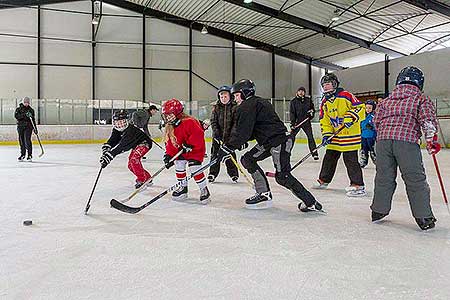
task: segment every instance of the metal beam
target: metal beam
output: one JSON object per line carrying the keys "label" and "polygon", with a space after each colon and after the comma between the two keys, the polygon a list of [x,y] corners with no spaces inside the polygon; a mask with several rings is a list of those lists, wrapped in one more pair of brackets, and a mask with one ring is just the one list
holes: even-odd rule
{"label": "metal beam", "polygon": [[17,8],[27,6],[46,5],[50,4],[54,4],[68,2],[75,2],[79,0],[12,0],[6,1],[1,1],[0,5],[0,9]]}
{"label": "metal beam", "polygon": [[192,115],[192,110],[193,92],[193,30],[191,25],[189,28],[189,114]]}
{"label": "metal beam", "polygon": [[450,6],[447,5],[441,2],[434,0],[404,0],[402,1],[425,10],[432,10],[448,17],[450,17]]}
{"label": "metal beam", "polygon": [[384,98],[388,97],[389,93],[389,74],[390,76],[389,69],[389,61],[390,63],[389,56],[387,55],[385,55],[385,71],[384,75],[385,89]]}
{"label": "metal beam", "polygon": [[[208,27],[208,34],[220,37],[229,40],[234,40],[239,43],[245,44],[249,46],[257,48],[270,53],[274,50],[275,54],[307,64],[311,62],[313,58],[299,53],[271,45],[252,39],[236,35],[226,31],[212,27]],[[193,30],[201,31],[203,24],[195,22],[163,12],[149,8],[145,9],[145,15],[150,16],[172,23],[189,28],[192,26]],[[124,0],[103,0],[103,2],[132,11],[142,14],[143,6]],[[345,67],[323,61],[313,61],[312,64],[318,67],[327,68],[333,70],[341,70]]]}
{"label": "metal beam", "polygon": [[[41,7],[42,6],[38,5],[37,14],[37,96],[38,102],[40,98],[41,100]],[[38,124],[41,124],[41,110],[39,105],[38,104],[37,110]]]}
{"label": "metal beam", "polygon": [[274,9],[254,2],[246,4],[239,0],[222,0],[224,1],[262,14],[300,26],[306,29],[309,29],[336,39],[339,39],[354,43],[364,48],[374,51],[391,55],[395,57],[401,56],[405,56],[405,54],[389,48],[375,44],[362,38],[333,29],[329,28],[326,26],[283,12]]}

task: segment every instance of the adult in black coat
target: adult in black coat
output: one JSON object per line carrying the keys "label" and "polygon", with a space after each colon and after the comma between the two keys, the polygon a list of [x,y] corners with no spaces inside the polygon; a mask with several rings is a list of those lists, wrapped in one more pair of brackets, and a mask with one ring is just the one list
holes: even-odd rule
{"label": "adult in black coat", "polygon": [[30,161],[32,160],[32,144],[31,137],[33,130],[37,135],[37,127],[32,126],[36,124],[35,119],[35,113],[33,109],[30,105],[30,97],[24,97],[23,101],[15,111],[15,117],[17,121],[17,127],[19,139],[20,149],[21,152],[18,160],[21,161],[25,160],[26,152],[28,152],[27,160]]}
{"label": "adult in black coat", "polygon": [[[314,159],[317,160],[319,159],[317,151],[313,151],[316,149],[316,144],[313,135],[312,129],[311,120],[314,116],[315,111],[314,109],[314,105],[310,97],[306,96],[306,90],[304,87],[300,87],[297,91],[296,96],[291,100],[290,105],[291,135],[294,140],[301,128],[307,137],[309,149],[312,154]],[[304,121],[306,120],[301,126],[295,127]]]}

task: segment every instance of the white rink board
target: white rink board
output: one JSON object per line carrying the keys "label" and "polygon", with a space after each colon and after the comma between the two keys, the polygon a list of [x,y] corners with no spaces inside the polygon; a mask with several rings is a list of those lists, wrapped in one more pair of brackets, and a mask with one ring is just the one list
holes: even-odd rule
{"label": "white rink board", "polygon": [[[274,195],[274,207],[265,211],[251,211],[243,208],[243,200],[252,193],[242,177],[238,185],[231,185],[223,169],[217,183],[211,185],[212,203],[206,206],[196,204],[199,194],[194,184],[190,184],[190,200],[186,203],[174,202],[168,197],[159,200],[137,215],[128,215],[109,208],[109,199],[125,197],[132,190],[133,178],[126,166],[127,153],[117,157],[103,173],[94,196],[89,216],[82,213],[98,171],[99,145],[45,145],[46,154],[32,163],[17,163],[18,147],[0,146],[0,185],[2,189],[0,205],[0,299],[372,299],[450,299],[450,218],[443,203],[431,158],[423,152],[432,192],[432,204],[438,221],[436,229],[425,232],[420,231],[411,216],[402,181],[398,185],[391,214],[382,224],[371,224],[369,206],[372,198],[347,198],[343,190],[348,181],[342,161],[329,190],[312,192],[323,204],[329,215],[305,214],[297,210],[297,201],[292,194],[269,179]],[[175,181],[173,168],[158,177],[154,186],[128,203],[135,205],[143,203]],[[307,188],[313,185],[321,164],[310,160],[293,172]],[[444,178],[450,190],[450,151],[444,150],[438,156]],[[153,173],[160,167],[161,151],[155,146],[144,165]],[[367,187],[372,196],[374,167],[371,163],[364,172]],[[306,146],[296,144],[292,162],[296,161],[306,153]],[[261,165],[267,170],[273,169],[269,158]],[[21,224],[25,219],[32,219],[34,224],[28,228]],[[34,147],[36,156],[40,149]]]}

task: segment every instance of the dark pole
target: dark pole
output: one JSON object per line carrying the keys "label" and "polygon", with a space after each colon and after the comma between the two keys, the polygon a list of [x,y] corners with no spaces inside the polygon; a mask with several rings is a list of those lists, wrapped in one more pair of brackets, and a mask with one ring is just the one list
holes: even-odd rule
{"label": "dark pole", "polygon": [[312,74],[312,63],[309,63],[308,66],[308,88],[309,94],[311,98],[312,101],[313,99],[312,100],[313,94],[313,90],[312,92],[313,87],[311,86],[313,86],[312,81],[313,81]]}
{"label": "dark pole", "polygon": [[275,51],[276,50],[272,49],[272,53],[271,58],[272,58],[271,62],[272,68],[272,77],[271,75],[272,83],[272,98],[275,98],[276,96],[276,71],[275,62],[276,64],[275,57]]}
{"label": "dark pole", "polygon": [[386,54],[385,57],[385,77],[384,75],[385,83],[385,88],[384,97],[387,97],[389,94],[389,60],[389,55]]}
{"label": "dark pole", "polygon": [[236,45],[235,36],[233,36],[232,45],[232,83],[236,82]]}
{"label": "dark pole", "polygon": [[40,46],[41,38],[41,7],[42,6],[38,5],[37,16],[37,95],[38,103],[37,110],[38,124],[41,124],[39,99],[40,100],[41,98],[41,75],[41,44]]}
{"label": "dark pole", "polygon": [[193,38],[192,23],[189,28],[189,114],[192,114],[192,106],[193,88],[193,63],[192,46],[193,42]]}
{"label": "dark pole", "polygon": [[143,14],[142,23],[143,21],[142,29],[143,33],[142,40],[142,102],[145,102],[146,96],[146,17],[144,11]]}
{"label": "dark pole", "polygon": [[[95,73],[95,66],[96,62],[95,57],[95,45],[96,47],[95,38],[95,26],[93,23],[91,27],[92,28],[92,32],[91,36],[92,40],[92,65],[92,99],[95,99],[96,97],[96,92]],[[93,4],[91,6],[92,10],[92,20],[94,17],[94,1],[90,2]]]}

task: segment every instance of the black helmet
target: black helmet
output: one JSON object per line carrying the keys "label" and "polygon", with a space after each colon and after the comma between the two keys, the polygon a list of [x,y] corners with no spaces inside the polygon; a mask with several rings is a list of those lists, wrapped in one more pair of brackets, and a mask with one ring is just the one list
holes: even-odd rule
{"label": "black helmet", "polygon": [[113,120],[119,120],[128,119],[128,112],[126,110],[120,109],[122,110],[115,111],[113,115]]}
{"label": "black helmet", "polygon": [[242,94],[244,100],[250,97],[255,95],[256,89],[254,82],[248,79],[242,79],[232,85],[231,90],[231,94],[240,93]]}
{"label": "black helmet", "polygon": [[374,111],[375,111],[377,103],[376,105],[376,102],[373,100],[368,100],[364,103],[367,105],[372,105]]}
{"label": "black helmet", "polygon": [[396,85],[403,84],[411,84],[416,86],[421,90],[423,90],[424,82],[425,78],[423,72],[418,68],[413,66],[409,66],[402,69],[399,74],[396,81]]}
{"label": "black helmet", "polygon": [[336,90],[339,86],[340,83],[337,77],[334,73],[326,73],[321,79],[320,83],[322,87],[326,83],[330,83],[330,81],[333,85],[334,90]]}
{"label": "black helmet", "polygon": [[220,98],[220,93],[224,91],[226,91],[230,93],[231,93],[231,87],[226,85],[222,85],[224,86],[219,87],[217,94],[217,97]]}

